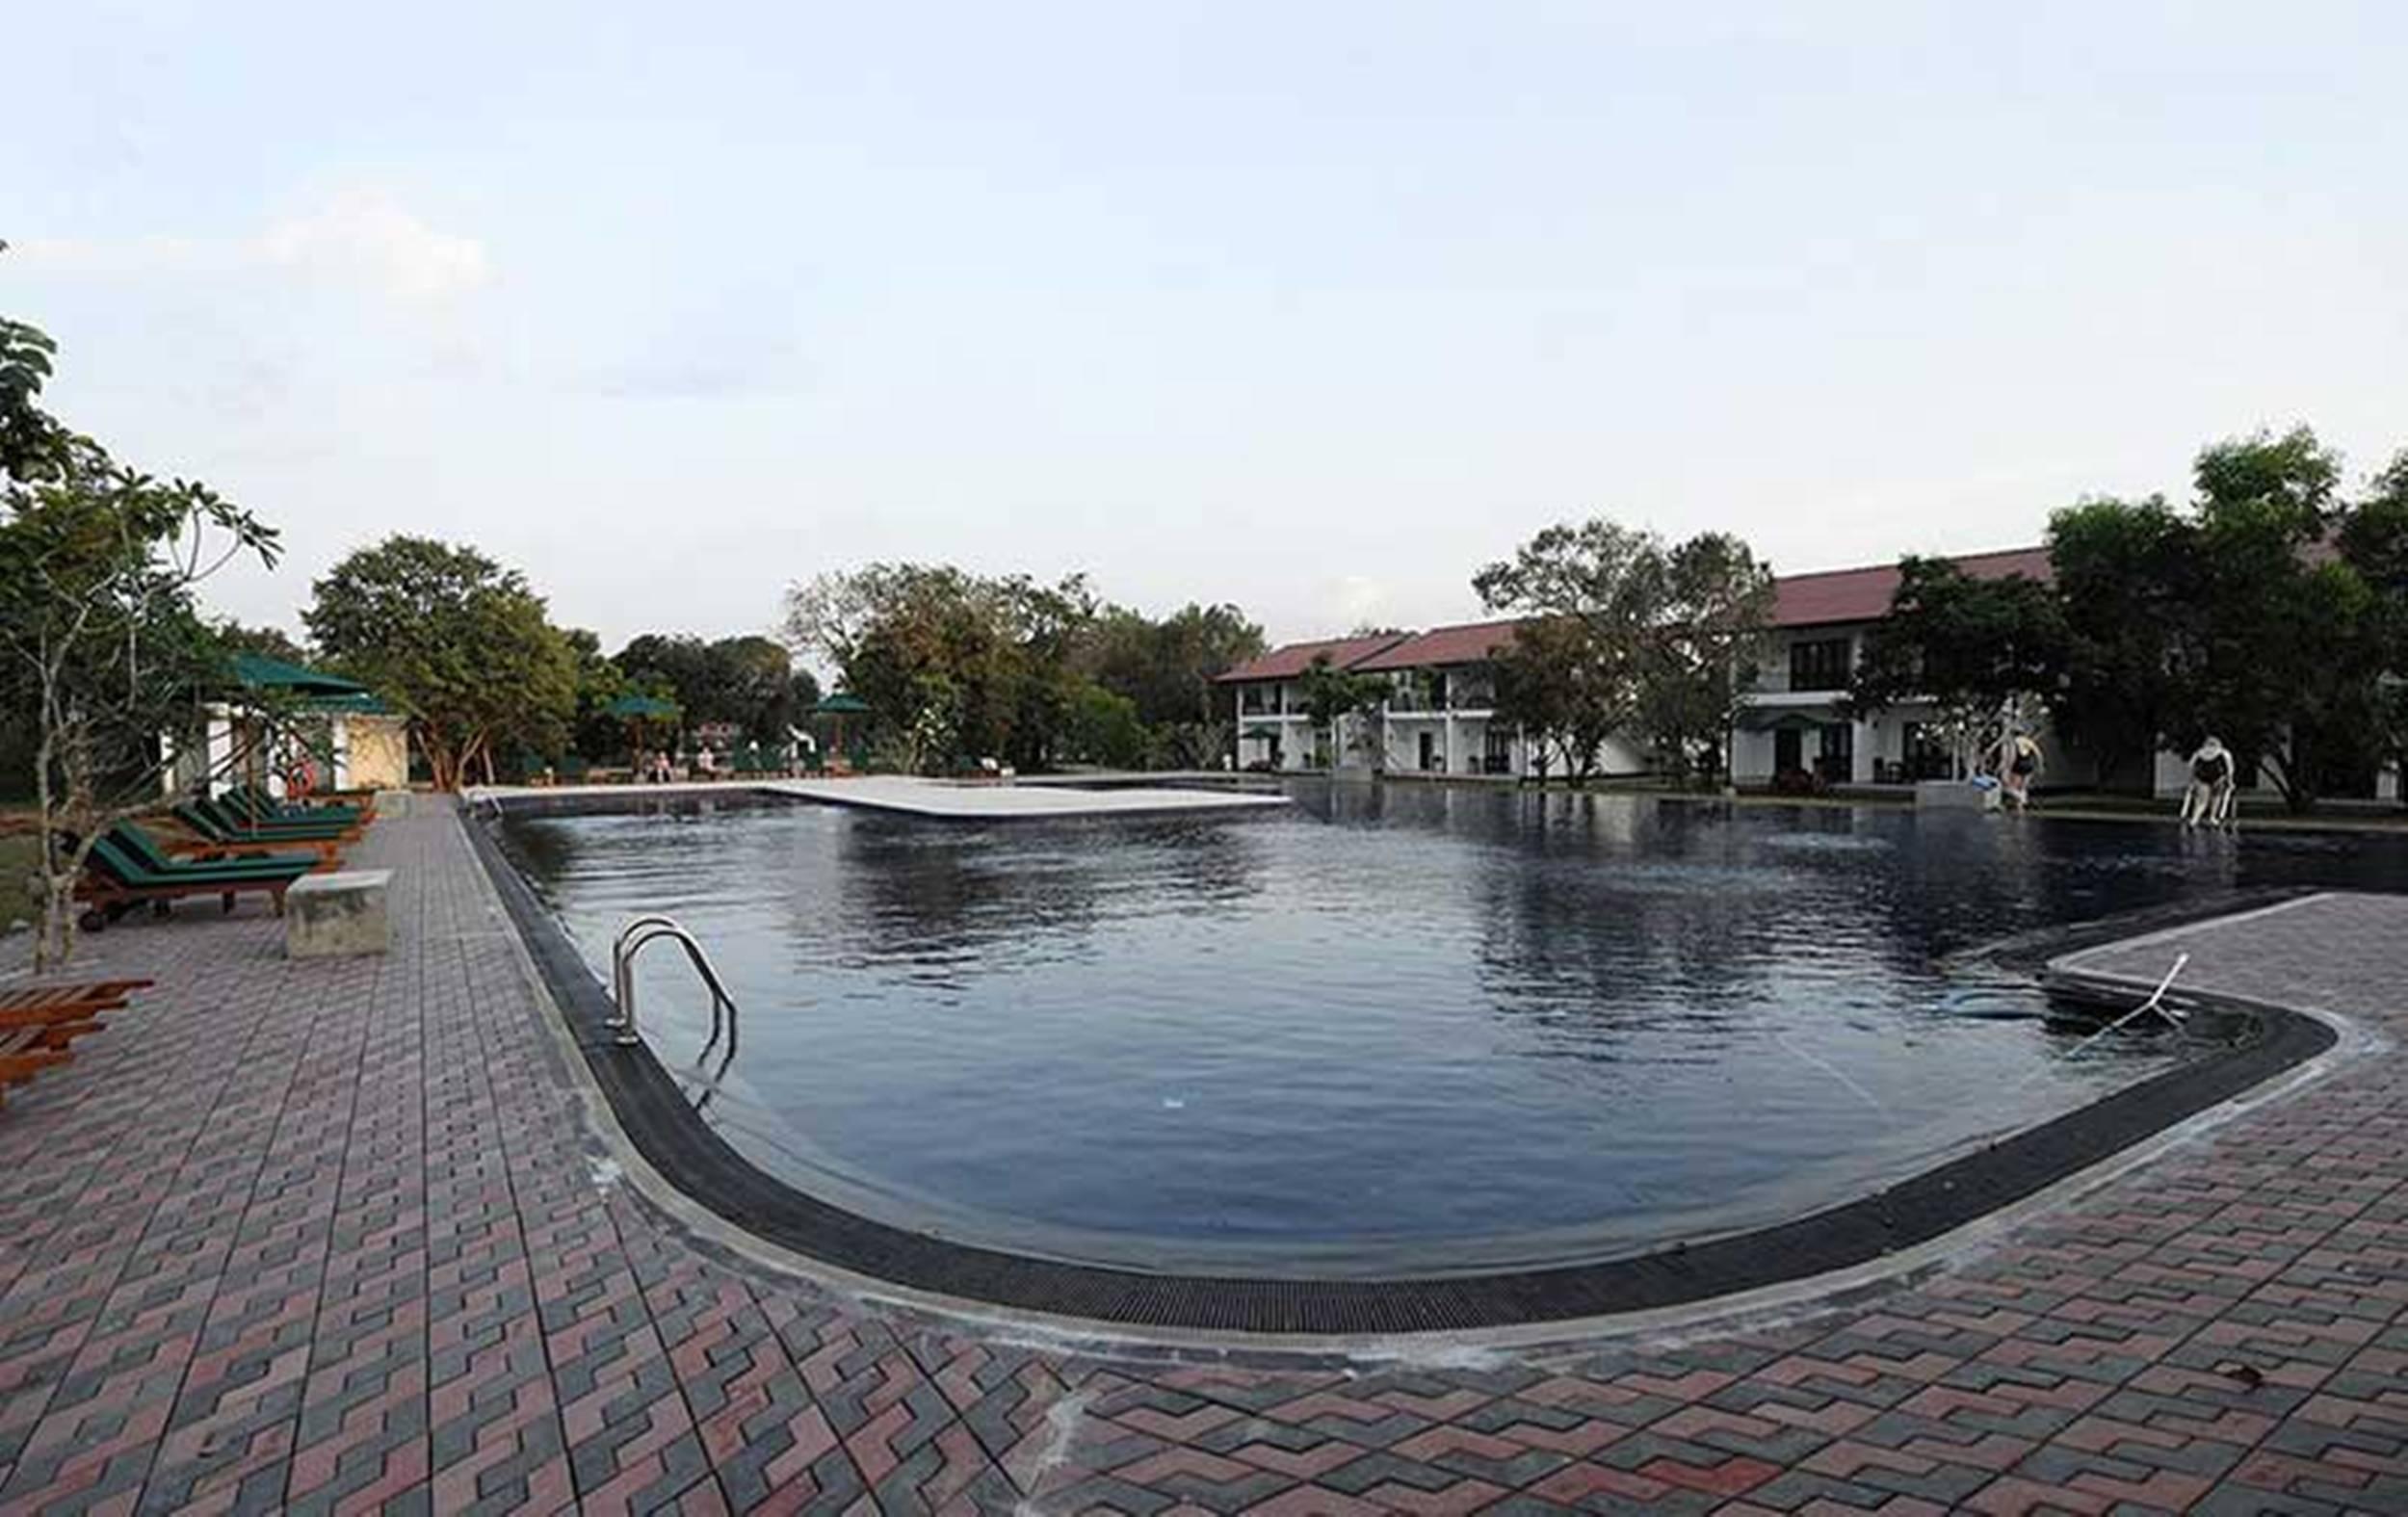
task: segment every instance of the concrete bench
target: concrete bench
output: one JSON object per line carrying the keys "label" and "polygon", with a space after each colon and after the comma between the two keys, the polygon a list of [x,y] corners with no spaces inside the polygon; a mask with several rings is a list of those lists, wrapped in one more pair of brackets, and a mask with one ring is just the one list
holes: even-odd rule
{"label": "concrete bench", "polygon": [[386,953],[390,940],[387,900],[391,870],[358,870],[306,876],[292,884],[284,897],[287,956],[293,958],[345,956]]}

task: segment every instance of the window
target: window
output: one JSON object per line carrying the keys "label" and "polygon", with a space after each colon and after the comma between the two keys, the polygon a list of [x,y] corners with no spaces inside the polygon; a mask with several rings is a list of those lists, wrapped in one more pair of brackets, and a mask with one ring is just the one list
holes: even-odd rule
{"label": "window", "polygon": [[1835,691],[1846,688],[1852,672],[1851,641],[1847,637],[1792,642],[1790,649],[1790,689],[1793,691]]}

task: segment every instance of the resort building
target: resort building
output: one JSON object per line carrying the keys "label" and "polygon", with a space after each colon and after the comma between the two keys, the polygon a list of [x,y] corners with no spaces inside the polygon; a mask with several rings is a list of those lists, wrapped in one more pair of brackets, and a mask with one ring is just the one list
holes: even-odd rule
{"label": "resort building", "polygon": [[[1335,770],[1451,777],[1526,778],[1541,772],[1538,745],[1494,713],[1493,656],[1512,640],[1518,622],[1506,619],[1282,646],[1217,676],[1236,695],[1238,767],[1278,771]],[[1744,787],[1808,788],[1901,786],[1955,773],[1957,756],[1931,702],[1909,700],[1863,715],[1850,714],[1845,698],[1869,633],[1887,613],[1900,577],[1894,563],[1779,577],[1767,641],[1731,734],[1733,779]],[[2096,786],[2179,798],[2188,782],[2186,758],[2175,752],[2155,753],[2146,771],[2102,775],[2094,759],[2066,745],[2042,717],[2032,732],[2043,751],[2042,787]],[[1318,656],[1338,667],[1388,678],[1391,694],[1378,714],[1341,719],[1336,745],[1305,715],[1301,677]],[[1975,578],[2050,580],[2053,571],[2047,548],[2037,546],[1957,557],[1951,562]],[[1601,777],[1646,773],[1650,764],[1645,745],[1635,738],[1608,740],[1594,769]],[[2401,795],[2399,772],[2389,766],[2333,798],[2395,800]],[[2274,790],[2244,761],[2238,777],[2243,796],[2271,796]],[[1561,756],[1549,754],[1546,771],[1561,774]]]}
{"label": "resort building", "polygon": [[[1950,744],[1934,730],[1937,712],[1926,702],[1907,702],[1860,717],[1850,717],[1844,702],[1868,632],[1887,613],[1900,577],[1895,563],[1779,577],[1770,634],[1733,734],[1732,773],[1740,785],[1882,785],[1950,776],[1955,758]],[[1953,562],[1968,574],[1979,579],[2029,578],[2046,582],[2053,573],[2046,548],[2036,547],[1958,557]],[[2066,750],[2043,721],[2036,735],[2044,750],[2044,784],[2087,781],[2088,767]]]}
{"label": "resort building", "polygon": [[[1564,769],[1560,755],[1543,755],[1517,726],[1495,719],[1492,655],[1512,640],[1517,622],[1499,620],[1435,628],[1426,632],[1287,644],[1217,676],[1236,695],[1238,767],[1280,771],[1330,769],[1462,777],[1525,777]],[[1333,752],[1330,733],[1318,731],[1305,711],[1302,676],[1317,657],[1326,657],[1334,667],[1386,677],[1391,694],[1376,715],[1341,719]],[[1645,772],[1644,751],[1630,743],[1610,740],[1596,758],[1601,776]]]}

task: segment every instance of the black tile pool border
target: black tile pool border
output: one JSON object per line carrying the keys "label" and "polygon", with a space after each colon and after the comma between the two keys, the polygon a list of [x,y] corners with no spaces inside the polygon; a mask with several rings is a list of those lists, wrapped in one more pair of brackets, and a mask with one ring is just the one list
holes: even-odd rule
{"label": "black tile pool border", "polygon": [[607,993],[560,923],[510,858],[494,824],[509,810],[555,814],[641,811],[697,797],[486,797],[462,821],[470,839],[622,1130],[643,1158],[695,1205],[770,1242],[830,1266],[915,1291],[1129,1327],[1258,1334],[1369,1336],[1518,1326],[1679,1307],[1865,1265],[1990,1215],[2326,1052],[2338,1038],[2322,1021],[2282,1008],[2223,1003],[2244,1029],[2234,1046],[2135,1083],[2086,1106],[1871,1193],[1783,1223],[1611,1261],[1426,1277],[1315,1279],[1153,1272],[1044,1259],[936,1238],[874,1220],[809,1194],[756,1168],[703,1120],[647,1047],[619,1047],[602,1025],[613,1009]]}

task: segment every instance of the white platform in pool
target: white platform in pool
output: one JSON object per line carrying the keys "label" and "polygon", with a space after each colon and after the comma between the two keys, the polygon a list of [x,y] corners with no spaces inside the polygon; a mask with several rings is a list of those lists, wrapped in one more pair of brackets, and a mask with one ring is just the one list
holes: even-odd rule
{"label": "white platform in pool", "polygon": [[622,793],[634,796],[770,792],[831,803],[954,820],[1071,818],[1109,815],[1250,811],[1289,805],[1286,796],[1254,792],[1139,787],[1083,790],[1063,785],[946,781],[906,776],[872,775],[819,779],[754,779],[664,784],[564,787],[557,790],[508,786],[479,788],[470,797]]}

